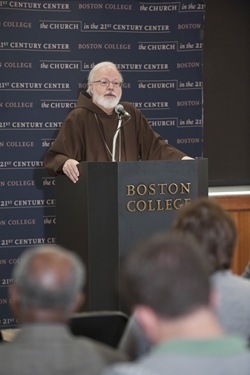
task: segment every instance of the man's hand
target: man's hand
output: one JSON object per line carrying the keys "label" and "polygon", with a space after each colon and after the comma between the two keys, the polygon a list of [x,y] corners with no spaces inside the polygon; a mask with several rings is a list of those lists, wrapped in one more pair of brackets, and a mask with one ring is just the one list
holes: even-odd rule
{"label": "man's hand", "polygon": [[78,181],[79,175],[79,171],[77,167],[77,166],[79,163],[79,162],[73,159],[68,159],[64,164],[62,170],[64,174],[68,176],[71,180],[71,181],[75,183]]}
{"label": "man's hand", "polygon": [[194,158],[188,156],[184,156],[181,160],[194,160]]}

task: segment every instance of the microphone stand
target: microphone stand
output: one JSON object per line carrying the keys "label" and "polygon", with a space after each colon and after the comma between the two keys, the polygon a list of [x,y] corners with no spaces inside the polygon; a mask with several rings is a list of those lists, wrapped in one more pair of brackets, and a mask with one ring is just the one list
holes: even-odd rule
{"label": "microphone stand", "polygon": [[118,135],[122,126],[122,115],[119,115],[119,119],[116,131],[113,138],[112,155],[112,162],[115,162],[116,161],[115,157],[116,149],[116,144]]}

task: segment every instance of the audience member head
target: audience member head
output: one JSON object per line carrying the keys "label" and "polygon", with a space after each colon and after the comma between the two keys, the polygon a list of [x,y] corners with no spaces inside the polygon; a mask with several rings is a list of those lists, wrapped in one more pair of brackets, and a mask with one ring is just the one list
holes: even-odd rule
{"label": "audience member head", "polygon": [[124,261],[121,273],[121,281],[123,296],[131,310],[137,306],[147,306],[156,314],[164,319],[178,319],[191,313],[200,308],[210,306],[210,289],[207,263],[202,251],[200,251],[200,247],[192,237],[178,233],[156,234],[145,241],[140,243],[130,251]]}
{"label": "audience member head", "polygon": [[189,205],[184,207],[179,211],[176,219],[173,224],[173,228],[184,233],[192,234],[202,245],[205,250],[208,260],[211,274],[212,273],[218,270],[225,270],[230,268],[232,261],[233,254],[237,238],[237,233],[235,224],[233,220],[227,212],[210,198],[198,198]]}
{"label": "audience member head", "polygon": [[75,254],[57,245],[45,245],[28,249],[20,256],[20,262],[13,268],[13,278],[16,282],[10,288],[10,298],[13,310],[16,315],[22,322],[37,321],[66,321],[71,312],[78,310],[83,301],[83,294],[82,290],[85,279],[85,269],[79,257]]}

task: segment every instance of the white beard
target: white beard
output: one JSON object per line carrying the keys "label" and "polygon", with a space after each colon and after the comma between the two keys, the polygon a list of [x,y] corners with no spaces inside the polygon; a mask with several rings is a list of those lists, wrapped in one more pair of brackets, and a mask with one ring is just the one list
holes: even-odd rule
{"label": "white beard", "polygon": [[93,101],[97,103],[99,105],[107,109],[110,109],[115,107],[119,102],[121,98],[121,94],[120,93],[119,97],[106,97],[103,95],[98,95],[97,93],[93,93],[93,98],[92,96]]}

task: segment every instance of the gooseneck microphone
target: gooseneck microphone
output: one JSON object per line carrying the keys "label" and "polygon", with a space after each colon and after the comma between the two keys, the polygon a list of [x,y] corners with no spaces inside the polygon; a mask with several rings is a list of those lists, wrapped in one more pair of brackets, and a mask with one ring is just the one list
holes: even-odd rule
{"label": "gooseneck microphone", "polygon": [[123,105],[119,104],[118,103],[115,107],[115,111],[119,116],[123,117],[128,116],[126,117],[131,117],[131,115],[124,109]]}
{"label": "gooseneck microphone", "polygon": [[[118,103],[115,107],[115,111],[118,115],[118,119],[119,119],[116,131],[113,138],[112,157],[112,161],[115,162],[116,160],[115,156],[116,150],[116,146],[117,138],[121,128],[130,120],[131,116],[124,108],[123,105],[119,104]],[[123,123],[123,117],[128,117],[128,119],[126,119]],[[119,157],[119,162],[120,160],[120,155]]]}

